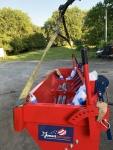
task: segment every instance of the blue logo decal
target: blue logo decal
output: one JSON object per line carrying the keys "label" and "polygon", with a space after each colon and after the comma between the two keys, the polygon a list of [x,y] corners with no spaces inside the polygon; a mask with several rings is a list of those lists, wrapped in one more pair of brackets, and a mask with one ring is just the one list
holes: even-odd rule
{"label": "blue logo decal", "polygon": [[74,128],[72,127],[56,126],[44,125],[39,124],[41,125],[38,125],[38,139],[41,140],[49,141],[58,142],[73,143],[73,140]]}

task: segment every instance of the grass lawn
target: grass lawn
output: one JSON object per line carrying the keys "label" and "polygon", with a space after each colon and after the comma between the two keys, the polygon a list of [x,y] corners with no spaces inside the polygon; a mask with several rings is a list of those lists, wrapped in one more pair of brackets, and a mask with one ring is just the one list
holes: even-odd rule
{"label": "grass lawn", "polygon": [[[44,59],[44,61],[47,61],[61,59],[71,59],[72,55],[72,51],[74,51],[75,55],[77,58],[81,58],[81,54],[80,51],[72,50],[71,48],[65,47],[53,47],[55,48],[51,48],[47,53]],[[35,50],[37,51],[33,51],[20,54],[16,55],[8,56],[3,60],[0,57],[0,61],[26,61],[40,60],[43,54],[44,50]],[[88,52],[88,57],[89,59],[92,55],[93,57],[93,53],[89,52],[91,53]]]}

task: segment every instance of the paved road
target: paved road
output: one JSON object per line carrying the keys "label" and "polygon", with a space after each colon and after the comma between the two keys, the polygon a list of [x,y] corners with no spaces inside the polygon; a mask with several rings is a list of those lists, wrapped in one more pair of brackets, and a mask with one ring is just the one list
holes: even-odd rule
{"label": "paved road", "polygon": [[[36,66],[37,62],[1,62],[0,65],[0,150],[38,150],[40,149],[29,135],[25,129],[22,133],[15,133],[13,130],[12,122],[13,108],[16,100],[18,99],[21,92],[30,76],[32,72]],[[89,70],[91,71],[95,70],[100,74],[102,74],[106,76],[110,81],[109,90],[108,88],[109,97],[110,101],[113,101],[113,62],[111,61],[101,61],[99,62],[90,62],[89,65]],[[62,67],[71,67],[71,61],[67,60],[61,60],[57,61],[43,62],[40,69],[33,86],[34,87],[47,75],[55,68]],[[106,134],[102,132],[101,137],[100,146],[100,150],[113,150],[113,141],[107,141]],[[109,106],[111,107],[110,120],[112,134],[113,136],[113,106]]]}

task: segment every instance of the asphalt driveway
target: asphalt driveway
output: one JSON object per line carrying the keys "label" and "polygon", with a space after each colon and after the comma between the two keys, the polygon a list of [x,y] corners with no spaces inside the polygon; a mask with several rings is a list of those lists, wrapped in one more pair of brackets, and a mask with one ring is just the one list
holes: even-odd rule
{"label": "asphalt driveway", "polygon": [[[21,92],[30,76],[36,66],[38,62],[37,61],[27,62],[21,62],[17,61],[19,62],[1,62],[0,65],[0,150],[38,150],[40,149],[37,145],[29,135],[25,129],[22,133],[17,133],[13,131],[13,124],[12,119],[13,113],[13,109],[15,102],[19,97]],[[97,62],[90,62],[89,65],[89,70],[91,71],[95,70],[99,73],[97,74],[102,74],[106,76],[109,79],[110,83],[108,90],[109,95],[109,99],[112,103],[113,101],[113,61],[101,61],[101,60]],[[54,69],[60,67],[72,67],[71,60],[56,60],[54,61],[43,62],[36,78],[35,82],[32,87],[34,87],[46,76]],[[108,141],[106,135],[106,133],[102,132],[101,137],[100,146],[100,150],[113,150],[113,141]],[[110,120],[112,134],[113,136],[113,106],[109,106],[111,107]]]}

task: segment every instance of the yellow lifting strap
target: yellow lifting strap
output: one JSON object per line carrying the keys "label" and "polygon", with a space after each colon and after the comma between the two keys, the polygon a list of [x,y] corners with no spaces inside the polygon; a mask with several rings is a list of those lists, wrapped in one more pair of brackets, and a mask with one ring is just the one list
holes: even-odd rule
{"label": "yellow lifting strap", "polygon": [[46,54],[52,45],[56,38],[58,34],[58,30],[60,21],[61,21],[61,17],[59,17],[59,18],[56,25],[55,32],[52,36],[48,44],[45,49],[42,57],[38,64],[34,70],[32,74],[24,88],[19,98],[19,101],[18,99],[15,105],[15,107],[22,107],[24,103],[25,104],[26,103],[26,99],[25,99],[27,96],[31,88],[36,77],[36,73],[37,74],[41,64]]}
{"label": "yellow lifting strap", "polygon": [[32,85],[33,85],[34,79],[35,81],[36,75],[37,73],[44,58],[46,54],[50,48],[57,36],[57,34],[54,34],[51,39],[46,48],[44,51],[43,55],[41,59],[36,67],[28,81],[21,94],[19,98],[20,99],[26,98],[27,95],[30,90]]}
{"label": "yellow lifting strap", "polygon": [[59,25],[62,20],[66,10],[67,10],[68,6],[74,2],[76,0],[68,0],[64,5],[60,5],[59,10],[59,17],[56,24],[55,31],[50,40],[47,46],[44,51],[43,55],[40,61],[36,67],[27,83],[22,92],[20,96],[18,101],[16,102],[15,107],[19,107],[24,106],[22,105],[26,103],[25,97],[26,98],[36,77],[36,75],[38,72],[40,66],[46,54],[52,45],[57,36],[58,34],[59,36]]}

